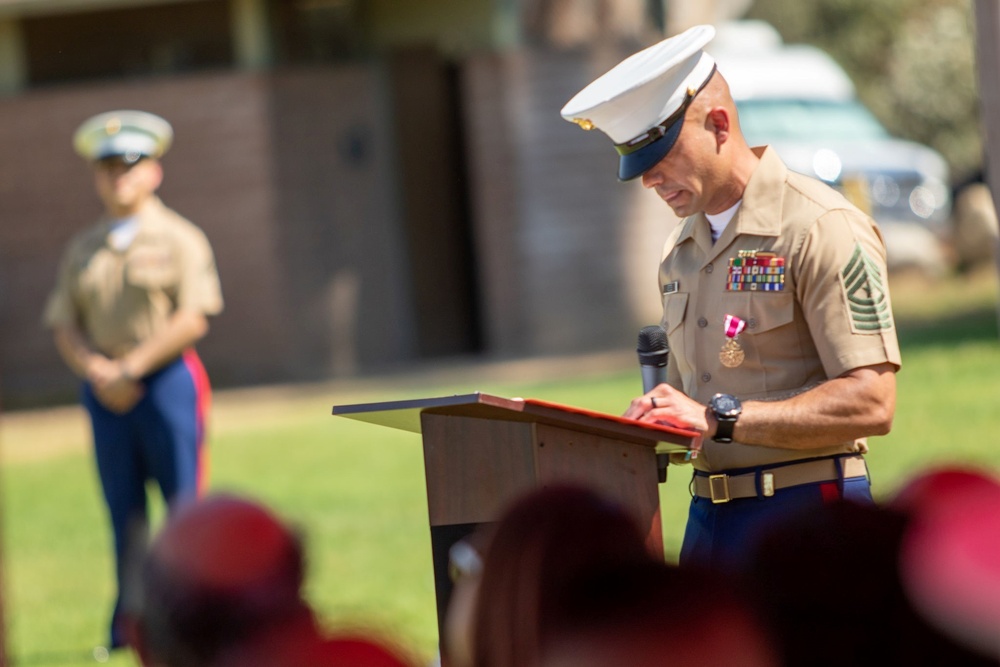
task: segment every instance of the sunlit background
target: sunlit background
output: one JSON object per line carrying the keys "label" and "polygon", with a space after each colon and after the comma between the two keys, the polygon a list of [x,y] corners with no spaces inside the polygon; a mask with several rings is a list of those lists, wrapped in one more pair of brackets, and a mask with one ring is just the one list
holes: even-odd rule
{"label": "sunlit background", "polygon": [[[215,249],[227,307],[199,348],[218,393],[221,442],[216,480],[262,493],[316,533],[328,583],[354,566],[338,549],[364,531],[353,524],[336,538],[323,531],[338,511],[353,517],[367,510],[327,495],[294,497],[328,463],[299,459],[296,473],[274,468],[265,438],[306,442],[321,452],[331,404],[391,395],[397,384],[409,396],[428,386],[473,390],[492,385],[512,393],[551,380],[633,372],[637,330],[661,319],[655,271],[665,237],[676,222],[668,208],[638,184],[615,181],[617,158],[606,136],[562,121],[558,110],[576,91],[627,55],[694,24],[713,23],[719,35],[708,48],[731,83],[750,142],[772,144],[788,165],[832,184],[876,219],[886,240],[898,321],[915,347],[932,339],[947,351],[968,335],[995,342],[997,219],[987,181],[978,74],[999,66],[976,61],[977,38],[998,41],[965,0],[0,0],[0,399],[3,409],[6,539],[18,563],[41,561],[25,548],[48,496],[22,480],[90,479],[86,426],[75,404],[76,384],[41,325],[41,312],[66,241],[101,213],[86,167],[73,152],[70,137],[84,118],[113,108],[138,108],[162,115],[173,124],[176,140],[165,160],[164,202],[203,228]],[[43,595],[49,574],[32,570],[30,586],[6,578],[5,617],[14,628],[20,664],[73,664],[62,638],[98,637],[106,600],[82,589],[96,574],[64,571],[71,557],[51,567],[80,582]],[[386,454],[387,478],[412,484],[399,491],[416,542],[392,546],[420,552],[398,577],[414,587],[390,621],[398,628],[419,617],[404,634],[429,655],[436,630],[421,615],[432,607],[418,457],[408,443],[405,454]],[[97,489],[66,487],[37,544],[93,539],[94,559],[107,557]],[[363,600],[384,601],[366,585],[338,599],[335,582],[313,593],[327,611],[369,611]],[[618,381],[615,401],[570,392],[546,397],[611,410],[626,405],[633,387]],[[61,608],[82,596],[94,607],[70,630],[61,630]],[[91,504],[64,527],[59,509],[82,500]],[[370,510],[385,519],[389,536],[401,521],[380,505]],[[306,408],[315,423],[290,425]],[[236,446],[258,443],[255,458]],[[39,622],[52,631],[23,630]]]}

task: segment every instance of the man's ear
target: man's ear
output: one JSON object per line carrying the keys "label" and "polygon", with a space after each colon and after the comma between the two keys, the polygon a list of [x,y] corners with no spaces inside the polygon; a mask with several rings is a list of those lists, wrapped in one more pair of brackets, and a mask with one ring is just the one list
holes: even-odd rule
{"label": "man's ear", "polygon": [[729,111],[725,107],[719,106],[711,109],[708,113],[707,117],[716,137],[717,146],[724,144],[730,137],[730,129],[731,120]]}

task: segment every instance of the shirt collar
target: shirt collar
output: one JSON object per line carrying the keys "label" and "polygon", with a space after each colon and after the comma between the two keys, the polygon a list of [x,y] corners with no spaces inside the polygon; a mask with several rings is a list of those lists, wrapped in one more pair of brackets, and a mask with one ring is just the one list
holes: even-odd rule
{"label": "shirt collar", "polygon": [[[763,236],[779,236],[781,229],[781,206],[783,194],[782,186],[787,176],[787,168],[773,149],[767,146],[752,148],[760,160],[743,193],[742,203],[729,226],[735,225],[735,233]],[[698,223],[706,217],[701,213],[690,216],[682,221],[683,227],[678,239],[678,244],[693,237]]]}

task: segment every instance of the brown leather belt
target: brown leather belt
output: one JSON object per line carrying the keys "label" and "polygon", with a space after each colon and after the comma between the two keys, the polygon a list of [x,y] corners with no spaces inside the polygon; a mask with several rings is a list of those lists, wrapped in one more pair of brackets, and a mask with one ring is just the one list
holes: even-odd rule
{"label": "brown leather belt", "polygon": [[[711,499],[713,503],[724,503],[734,499],[742,498],[771,497],[778,490],[804,484],[838,480],[841,476],[837,458],[824,458],[779,466],[735,475],[721,474],[704,475],[696,474],[693,479],[692,490],[694,496]],[[867,468],[864,458],[860,455],[838,458],[843,479],[867,476]],[[757,484],[758,474],[760,478],[760,493]]]}

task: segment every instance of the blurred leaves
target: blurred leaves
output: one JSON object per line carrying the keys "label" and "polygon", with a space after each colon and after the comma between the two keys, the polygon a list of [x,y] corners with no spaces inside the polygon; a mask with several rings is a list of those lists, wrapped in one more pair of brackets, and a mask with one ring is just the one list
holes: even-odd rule
{"label": "blurred leaves", "polygon": [[756,0],[747,17],[772,22],[788,43],[811,43],[830,53],[852,76],[861,98],[893,134],[935,147],[948,160],[956,181],[982,167],[982,150],[974,53],[975,36],[971,4],[966,0],[797,0]]}

